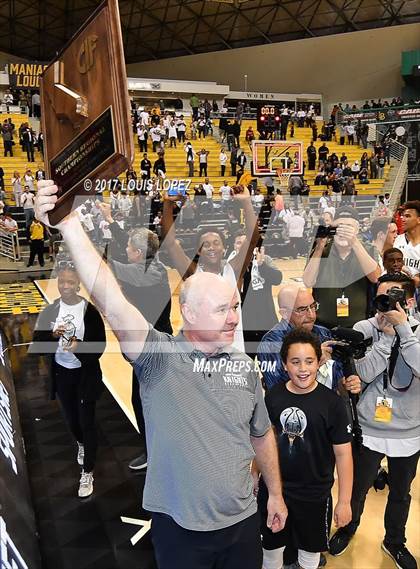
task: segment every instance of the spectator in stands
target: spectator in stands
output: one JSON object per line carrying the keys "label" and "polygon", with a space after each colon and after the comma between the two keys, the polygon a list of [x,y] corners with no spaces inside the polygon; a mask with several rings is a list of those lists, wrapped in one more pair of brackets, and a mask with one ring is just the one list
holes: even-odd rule
{"label": "spectator in stands", "polygon": [[185,141],[186,124],[184,120],[183,116],[182,114],[176,122],[176,126],[178,138],[178,140],[180,143]]}
{"label": "spectator in stands", "polygon": [[118,209],[121,211],[124,217],[127,218],[129,217],[132,205],[132,202],[129,195],[125,192],[121,192],[121,195],[119,199]]}
{"label": "spectator in stands", "polygon": [[324,166],[321,166],[318,171],[314,181],[314,185],[318,186],[319,185],[326,185],[327,183],[327,178]]}
{"label": "spectator in stands", "polygon": [[294,216],[287,219],[286,222],[287,229],[290,241],[290,252],[291,258],[295,259],[299,256],[302,255],[304,242],[304,238],[303,238],[305,226],[305,220],[298,210]]}
{"label": "spectator in stands", "polygon": [[224,177],[226,168],[226,164],[228,159],[228,157],[225,151],[225,149],[226,148],[222,147],[219,155],[219,159],[221,172],[220,176]]}
{"label": "spectator in stands", "polygon": [[17,235],[18,229],[18,225],[15,219],[12,218],[7,207],[3,207],[3,211],[0,215],[0,229],[7,233],[16,233]]}
{"label": "spectator in stands", "polygon": [[241,126],[239,121],[235,120],[230,129],[230,133],[234,136],[235,144],[238,149],[240,148],[240,140]]}
{"label": "spectator in stands", "polygon": [[397,236],[394,242],[394,246],[401,250],[404,256],[404,264],[414,280],[416,288],[420,287],[420,200],[415,200],[404,203],[402,210],[402,226],[404,233]]}
{"label": "spectator in stands", "polygon": [[21,130],[22,150],[27,152],[27,158],[28,162],[35,162],[34,153],[35,134],[31,127],[30,127],[28,123],[25,123],[26,126]]}
{"label": "spectator in stands", "polygon": [[330,204],[330,199],[328,190],[324,190],[319,200],[318,205],[321,215]]}
{"label": "spectator in stands", "polygon": [[34,92],[31,99],[32,109],[32,113],[34,117],[34,118],[38,119],[41,117],[41,113],[40,96],[38,92]]}
{"label": "spectator in stands", "polygon": [[4,94],[3,98],[3,102],[6,106],[6,112],[9,113],[10,111],[10,105],[13,105],[14,102],[12,93],[11,93],[9,89],[7,89]]}
{"label": "spectator in stands", "polygon": [[[386,455],[389,471],[388,479],[389,491],[384,519],[385,535],[382,547],[400,569],[416,569],[417,563],[405,545],[406,539],[405,530],[410,508],[410,486],[415,477],[420,453],[418,411],[420,404],[420,323],[408,315],[399,302],[395,309],[389,310],[378,306],[375,317],[355,323],[354,329],[373,341],[372,349],[362,358],[355,362],[356,368],[366,387],[361,395],[358,405],[358,415],[363,434],[363,445],[360,451],[354,453],[354,481],[351,501],[352,519],[348,525],[339,529],[329,542],[330,554],[338,555],[344,552],[359,525],[368,491],[376,478],[381,461]],[[408,310],[415,307],[415,290],[413,281],[405,276],[398,275],[383,275],[379,280],[377,295],[388,295],[392,288],[404,289]]]}
{"label": "spectator in stands", "polygon": [[144,155],[143,153],[143,158],[140,163],[140,171],[142,182],[142,188],[141,188],[143,192],[145,191],[147,186],[147,182],[150,178],[151,176],[152,164],[148,157],[147,153],[145,153]]}
{"label": "spectator in stands", "polygon": [[338,324],[349,327],[355,324],[359,320],[368,316],[369,304],[370,283],[376,283],[380,273],[380,269],[372,254],[361,242],[358,237],[359,227],[357,211],[353,207],[343,206],[336,211],[334,224],[337,228],[337,232],[333,239],[327,238],[317,238],[314,247],[302,277],[307,287],[313,287],[314,299],[320,303],[321,308],[318,314],[318,322],[327,327],[333,327]]}
{"label": "spectator in stands", "polygon": [[369,159],[370,173],[370,179],[377,179],[378,177],[378,166],[377,157],[373,151]]}
{"label": "spectator in stands", "polygon": [[42,132],[39,132],[37,137],[36,144],[39,152],[40,152],[42,159],[44,159],[44,137]]}
{"label": "spectator in stands", "polygon": [[237,163],[240,169],[243,171],[247,162],[247,159],[245,155],[245,152],[242,150],[238,156],[237,159]]}
{"label": "spectator in stands", "polygon": [[231,175],[236,177],[237,160],[238,153],[238,149],[235,145],[231,147],[230,155]]}
{"label": "spectator in stands", "polygon": [[11,180],[12,188],[12,190],[14,197],[16,207],[21,207],[22,185],[22,180],[20,176],[19,172],[15,171]]}
{"label": "spectator in stands", "polygon": [[227,180],[224,180],[223,184],[220,188],[221,204],[222,209],[226,211],[231,203],[233,198],[233,192],[231,186],[229,185]]}
{"label": "spectator in stands", "polygon": [[28,262],[27,267],[31,267],[33,264],[37,255],[40,266],[43,267],[44,265],[44,251],[45,229],[42,223],[36,219],[33,219],[31,223],[29,228],[30,246],[30,254]]}
{"label": "spectator in stands", "polygon": [[170,147],[172,147],[172,146],[176,148],[177,135],[177,131],[174,120],[171,120],[170,123],[168,130],[168,135],[170,143]]}
{"label": "spectator in stands", "polygon": [[307,148],[308,166],[308,170],[315,170],[316,166],[316,164],[317,152],[313,142],[311,142],[309,147]]}
{"label": "spectator in stands", "polygon": [[97,446],[97,436],[95,424],[95,406],[104,388],[99,360],[106,347],[105,327],[98,310],[89,302],[78,294],[80,290],[80,280],[76,271],[71,263],[62,263],[58,268],[57,281],[60,298],[45,308],[39,316],[34,333],[32,352],[45,354],[45,344],[56,346],[55,352],[47,351],[50,364],[50,399],[59,398],[66,421],[78,444],[77,461],[82,468],[78,495],[81,499],[93,494],[93,475]]}
{"label": "spectator in stands", "polygon": [[247,142],[250,149],[251,149],[253,140],[255,140],[255,134],[251,125],[250,125],[247,130],[245,135],[245,139]]}
{"label": "spectator in stands", "polygon": [[189,172],[188,173],[189,177],[193,177],[194,175],[194,158],[196,154],[193,149],[191,142],[188,141],[185,146],[184,149],[186,153],[186,160],[189,168]]}
{"label": "spectator in stands", "polygon": [[282,195],[281,189],[277,189],[275,198],[274,199],[274,207],[275,215],[273,219],[273,223],[279,223],[280,221],[280,215],[282,211],[283,211],[285,207],[284,203],[284,199]]}
{"label": "spectator in stands", "polygon": [[208,156],[211,152],[203,148],[198,152],[199,164],[199,177],[203,176],[203,175],[207,177],[208,173],[207,171],[208,163]]}
{"label": "spectator in stands", "polygon": [[209,207],[213,208],[213,197],[214,189],[212,185],[211,183],[210,185],[209,179],[210,178],[206,177],[203,186],[204,191],[205,191],[208,202]]}
{"label": "spectator in stands", "polygon": [[343,205],[354,205],[356,191],[355,184],[353,177],[348,177],[344,178],[343,177],[342,202]]}
{"label": "spectator in stands", "polygon": [[29,186],[30,190],[35,193],[35,178],[31,170],[32,169],[27,169],[24,175],[23,180],[25,185]]}
{"label": "spectator in stands", "polygon": [[11,130],[7,127],[3,126],[1,131],[3,142],[4,150],[4,154],[5,158],[8,154],[12,157],[13,157],[13,144],[14,146],[13,136]]}
{"label": "spectator in stands", "polygon": [[148,132],[147,127],[140,123],[139,123],[137,127],[137,136],[139,147],[140,152],[147,152],[148,148],[147,149]]}
{"label": "spectator in stands", "polygon": [[24,213],[25,217],[25,225],[28,230],[34,217],[34,200],[35,196],[30,190],[29,186],[24,186],[24,191],[21,197],[21,206],[23,206]]}
{"label": "spectator in stands", "polygon": [[36,172],[35,173],[35,181],[37,182],[45,179],[45,172],[41,164],[38,164],[38,168]]}
{"label": "spectator in stands", "polygon": [[353,178],[357,178],[361,168],[359,163],[357,159],[352,165],[351,168]]}
{"label": "spectator in stands", "polygon": [[196,120],[198,119],[198,109],[200,105],[200,101],[197,96],[196,94],[192,95],[190,101],[190,105],[192,112],[193,119]]}
{"label": "spectator in stands", "polygon": [[318,149],[319,166],[320,165],[324,164],[327,162],[327,158],[329,153],[329,149],[326,145],[324,141],[323,143]]}
{"label": "spectator in stands", "polygon": [[158,179],[159,180],[165,179],[166,175],[166,166],[163,152],[159,152],[157,160],[154,163],[153,168],[153,172]]}
{"label": "spectator in stands", "polygon": [[192,116],[194,120],[197,120],[198,118],[198,110],[200,102],[199,101],[198,97],[194,94],[193,94],[190,99],[190,106],[192,110]]}
{"label": "spectator in stands", "polygon": [[385,155],[383,150],[382,149],[377,157],[378,171],[378,178],[382,179],[383,177],[384,179],[384,169],[386,162],[386,160]]}
{"label": "spectator in stands", "polygon": [[300,200],[300,196],[303,189],[303,181],[301,176],[297,175],[293,175],[289,177],[288,187],[290,196],[293,198],[294,204],[295,209],[298,209]]}

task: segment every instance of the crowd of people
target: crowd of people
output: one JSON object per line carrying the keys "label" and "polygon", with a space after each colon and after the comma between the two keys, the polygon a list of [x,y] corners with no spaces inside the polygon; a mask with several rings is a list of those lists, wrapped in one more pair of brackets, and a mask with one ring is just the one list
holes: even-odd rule
{"label": "crowd of people", "polygon": [[[234,185],[225,195],[230,213],[240,212],[231,242],[220,229],[206,227],[197,233],[194,255],[187,253],[177,233],[178,217],[191,208],[192,196],[164,195],[159,235],[140,225],[127,232],[124,198],[114,198],[114,205],[98,201],[70,215],[58,225],[71,259],[58,266],[60,298],[38,319],[35,341],[54,341],[58,347],[51,352],[53,387],[77,443],[77,459],[82,468],[78,494],[82,498],[92,494],[95,457],[94,407],[101,391],[97,366],[89,384],[88,362],[83,355],[94,328],[86,319],[95,320],[98,338],[89,365],[96,365],[102,349],[99,312],[106,318],[120,340],[121,350],[133,365],[132,400],[141,436],[138,468],[148,467],[142,506],[152,513],[152,540],[159,569],[238,567],[247,569],[318,568],[324,551],[338,556],[346,549],[359,526],[368,489],[374,484],[383,457],[387,458],[389,492],[384,520],[385,534],[382,549],[403,569],[416,569],[416,561],[405,545],[411,483],[415,476],[420,447],[417,412],[420,401],[420,321],[418,298],[420,279],[420,201],[406,202],[394,218],[381,215],[367,223],[351,205],[321,206],[311,222],[314,232],[301,284],[281,284],[278,296],[279,320],[274,306],[272,286],[282,283],[281,265],[268,256],[255,201],[246,187]],[[179,299],[183,324],[178,336],[172,336],[171,297],[166,268],[159,259],[160,252],[166,255],[182,281]],[[303,213],[286,205],[280,192],[273,199],[276,222],[288,226],[293,257],[299,247],[292,230],[307,225]],[[42,181],[36,199],[36,217],[49,227],[48,213],[55,204],[57,190],[52,181]],[[106,226],[109,243],[117,246],[105,260],[94,245],[95,236],[88,220],[94,207]],[[80,279],[95,301],[96,313],[78,293]],[[333,509],[331,497],[335,466],[338,474],[338,499]],[[350,413],[357,400],[358,420]],[[328,538],[333,520],[337,531]]]}
{"label": "crowd of people", "polygon": [[419,103],[419,100],[410,99],[409,101],[405,101],[401,96],[393,98],[391,101],[379,99],[377,100],[366,100],[363,105],[359,106],[355,104],[351,105],[349,103],[345,104],[341,103],[335,104],[332,109],[331,116],[332,120],[334,120],[336,113],[341,111],[342,113],[354,112],[362,110],[368,111],[369,110],[378,110],[383,108],[392,107],[401,107],[405,105],[414,105]]}
{"label": "crowd of people", "polygon": [[[50,256],[55,258],[55,240],[63,240],[70,257],[59,260],[56,269],[60,297],[39,315],[32,349],[42,354],[49,343],[51,398],[58,397],[76,445],[76,459],[81,468],[78,497],[93,495],[97,445],[94,408],[104,388],[99,359],[106,345],[103,317],[109,321],[132,368],[132,402],[140,434],[138,456],[130,463],[133,470],[148,468],[142,506],[152,513],[152,537],[158,569],[233,569],[298,569],[315,569],[326,562],[323,553],[343,554],[359,526],[368,490],[374,484],[383,458],[387,458],[389,494],[384,518],[385,536],[381,547],[401,569],[416,569],[417,563],[405,544],[411,484],[415,476],[420,448],[420,433],[416,415],[420,400],[420,201],[406,202],[393,216],[388,195],[378,195],[371,218],[361,219],[354,205],[355,183],[382,177],[390,156],[386,141],[350,165],[345,153],[331,154],[326,143],[336,135],[334,120],[318,134],[313,109],[284,110],[283,126],[273,137],[293,136],[294,124],[311,126],[314,141],[321,137],[323,143],[317,150],[312,142],[307,150],[307,170],[318,170],[314,183],[327,186],[316,209],[309,207],[309,188],[302,175],[289,177],[289,200],[266,179],[267,196],[252,185],[239,185],[248,158],[239,143],[244,105],[233,120],[224,121],[224,144],[219,154],[220,172],[224,177],[228,161],[236,183],[215,188],[207,170],[209,150],[194,150],[193,142],[212,134],[215,104],[192,97],[193,120],[188,134],[185,119],[156,107],[134,113],[134,126],[142,156],[138,175],[133,166],[126,171],[126,185],[115,179],[107,204],[99,194],[87,200],[56,227],[51,227],[47,214],[55,204],[57,189],[39,166],[37,172],[14,173],[12,186],[16,204],[23,206],[30,245],[29,265],[44,264],[44,239],[50,238]],[[183,145],[190,177],[198,170],[204,181],[182,195],[161,191],[166,174],[165,147]],[[302,284],[285,284],[275,245],[284,247],[282,257],[307,259]],[[175,268],[182,283],[179,296],[183,328],[175,337],[170,317],[172,301],[167,266]],[[340,346],[335,327],[348,331],[345,343],[354,356],[354,332],[361,352],[353,361]],[[0,215],[0,230],[17,232],[17,225],[5,209]],[[217,209],[228,217],[224,229],[205,226]],[[364,134],[349,122],[343,136],[364,144]],[[333,509],[331,495],[335,467],[338,475],[338,499]],[[197,240],[192,255],[182,239],[187,231]],[[250,129],[244,135],[247,142],[267,135]],[[91,295],[94,305],[79,294],[82,282]],[[25,151],[36,137],[25,129]],[[279,320],[271,287],[278,286]],[[265,207],[270,220],[267,228],[259,214]],[[352,412],[357,399],[358,421]],[[158,155],[152,165],[150,150]],[[332,521],[337,529],[330,539]]]}

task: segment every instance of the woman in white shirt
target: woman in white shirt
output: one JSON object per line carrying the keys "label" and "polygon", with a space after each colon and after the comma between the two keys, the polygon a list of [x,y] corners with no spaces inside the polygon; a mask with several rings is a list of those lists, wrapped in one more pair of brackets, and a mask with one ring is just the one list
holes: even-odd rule
{"label": "woman in white shirt", "polygon": [[22,185],[22,180],[20,176],[19,172],[15,171],[11,180],[16,207],[21,207]]}
{"label": "woman in white shirt", "polygon": [[174,146],[176,149],[177,132],[174,121],[171,121],[171,122],[168,129],[168,134],[170,142],[170,147]]}
{"label": "woman in white shirt", "polygon": [[32,173],[31,169],[27,169],[24,176],[24,182],[25,186],[29,186],[30,191],[35,192],[35,189],[34,184],[35,178],[33,174]]}
{"label": "woman in white shirt", "polygon": [[225,175],[226,163],[228,159],[228,157],[225,151],[225,149],[226,148],[222,147],[219,155],[219,159],[221,171],[221,176],[224,177]]}
{"label": "woman in white shirt", "polygon": [[[78,444],[77,461],[82,468],[78,496],[83,499],[93,493],[93,471],[95,463],[97,446],[97,436],[95,424],[95,411],[96,403],[104,388],[99,360],[106,346],[105,329],[101,316],[94,306],[78,294],[80,290],[80,281],[76,271],[71,263],[61,262],[58,266],[57,283],[60,296],[54,303],[46,307],[39,316],[34,333],[33,353],[47,354],[50,361],[50,395],[52,399],[59,398],[65,419]],[[51,347],[55,343],[57,348],[51,352]],[[49,350],[44,349],[49,345]]]}

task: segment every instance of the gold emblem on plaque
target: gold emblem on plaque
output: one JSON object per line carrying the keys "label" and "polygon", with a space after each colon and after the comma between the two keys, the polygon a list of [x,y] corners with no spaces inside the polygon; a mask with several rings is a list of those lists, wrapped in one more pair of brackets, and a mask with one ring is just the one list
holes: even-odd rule
{"label": "gold emblem on plaque", "polygon": [[99,38],[95,35],[90,35],[84,39],[80,48],[78,56],[78,69],[80,73],[84,74],[88,72],[94,65],[94,52],[96,47],[96,43]]}

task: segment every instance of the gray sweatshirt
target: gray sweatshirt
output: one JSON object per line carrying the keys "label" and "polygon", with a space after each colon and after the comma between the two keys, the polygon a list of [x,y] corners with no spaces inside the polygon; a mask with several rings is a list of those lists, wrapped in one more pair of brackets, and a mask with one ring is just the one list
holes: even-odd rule
{"label": "gray sweatshirt", "polygon": [[396,341],[396,336],[387,335],[380,331],[375,317],[358,322],[354,325],[354,329],[363,333],[365,338],[373,338],[373,343],[372,347],[365,357],[356,361],[356,369],[365,387],[358,404],[358,411],[360,423],[364,434],[375,437],[395,439],[405,439],[420,436],[420,423],[419,419],[420,405],[420,325],[413,332],[411,327],[419,324],[416,320],[410,318],[410,322],[394,327],[401,341],[391,385],[388,379],[387,394],[393,401],[391,422],[387,423],[379,422],[374,420],[377,398],[383,396],[383,370],[388,369],[392,345]]}

